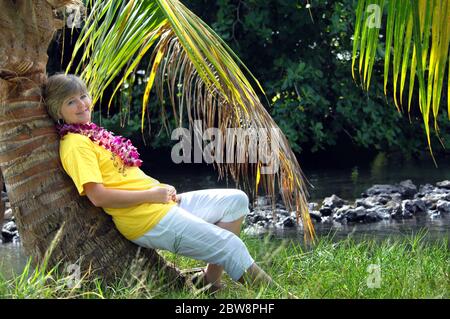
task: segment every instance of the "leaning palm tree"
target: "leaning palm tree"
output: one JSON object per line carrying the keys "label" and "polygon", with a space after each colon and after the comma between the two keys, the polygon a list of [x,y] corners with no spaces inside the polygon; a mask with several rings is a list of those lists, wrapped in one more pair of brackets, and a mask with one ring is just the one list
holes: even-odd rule
{"label": "leaning palm tree", "polygon": [[[387,83],[392,68],[394,103],[400,113],[404,103],[403,94],[406,85],[408,85],[408,112],[411,112],[412,99],[417,78],[419,94],[419,108],[422,115],[430,152],[433,156],[430,138],[430,113],[432,112],[434,119],[434,127],[439,139],[438,118],[445,76],[447,73],[447,92],[448,115],[450,120],[450,62],[447,68],[447,62],[450,58],[450,0],[358,0],[354,38],[352,66],[353,78],[357,77],[354,72],[357,61],[361,81],[365,89],[369,90],[373,67],[375,63],[377,49],[380,39],[380,30],[383,24],[382,18],[383,12],[387,9],[387,18],[385,23],[384,86],[385,95],[387,91]],[[409,74],[409,84],[406,83]]]}
{"label": "leaning palm tree", "polygon": [[[24,247],[38,262],[47,256],[50,264],[79,261],[82,271],[90,269],[108,279],[126,268],[136,255],[137,247],[126,240],[116,231],[109,217],[77,194],[71,181],[62,170],[58,155],[58,138],[40,97],[39,87],[45,80],[46,52],[55,28],[62,23],[54,20],[52,10],[68,4],[73,1],[4,1],[0,2],[0,24],[2,28],[0,39],[0,93],[1,101],[0,124],[0,166]],[[95,103],[101,99],[106,88],[118,80],[115,91],[136,71],[143,57],[151,53],[150,71],[143,100],[143,119],[153,85],[162,100],[166,87],[174,109],[174,115],[181,124],[184,107],[190,124],[198,118],[205,126],[212,126],[216,120],[223,133],[227,128],[268,129],[277,127],[266,111],[238,65],[246,69],[238,58],[220,38],[203,22],[177,0],[142,0],[138,1],[104,0],[87,3],[88,14],[74,51],[74,56],[81,51],[82,57],[76,72],[83,68],[81,75],[86,81]],[[297,220],[302,220],[306,238],[312,238],[314,234],[308,211],[304,179],[298,163],[284,135],[278,130],[270,130],[268,145],[278,145],[272,149],[280,169],[267,175],[263,161],[239,163],[237,157],[252,151],[251,146],[235,139],[227,140],[227,147],[236,151],[232,163],[216,163],[221,176],[229,173],[239,183],[249,185],[248,173],[255,177],[255,192],[260,185],[275,199],[276,181],[281,189],[282,197],[288,208],[297,212]],[[166,262],[154,250],[145,250],[145,260],[156,269],[166,268],[169,279],[181,278],[177,283],[185,282],[177,269]],[[52,255],[44,254],[51,245]],[[55,236],[59,239],[50,245]]]}

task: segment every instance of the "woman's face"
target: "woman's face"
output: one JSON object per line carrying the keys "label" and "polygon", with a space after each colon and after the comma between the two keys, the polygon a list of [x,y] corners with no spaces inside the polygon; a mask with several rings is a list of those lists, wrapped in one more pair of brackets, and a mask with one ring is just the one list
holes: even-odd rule
{"label": "woman's face", "polygon": [[84,93],[79,93],[68,97],[64,100],[63,104],[60,110],[60,114],[65,123],[70,124],[85,124],[91,122],[91,106],[92,102],[88,94]]}

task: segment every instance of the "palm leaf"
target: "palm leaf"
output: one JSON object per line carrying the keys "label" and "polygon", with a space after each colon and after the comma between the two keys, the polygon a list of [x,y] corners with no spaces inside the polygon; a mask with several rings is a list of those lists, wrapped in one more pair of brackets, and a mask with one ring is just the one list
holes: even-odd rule
{"label": "palm leaf", "polygon": [[[353,37],[354,40],[354,44],[352,54],[352,77],[355,78],[355,72],[354,74],[357,51],[360,46],[360,35],[361,29],[362,19],[357,19],[355,26],[355,31]],[[363,0],[359,1],[358,2],[356,12],[357,17],[361,17],[363,13],[365,1]],[[364,52],[360,52],[361,55]]]}
{"label": "palm leaf", "polygon": [[[286,138],[265,109],[244,72],[248,75],[262,93],[264,93],[259,83],[241,61],[216,33],[194,14],[177,0],[146,0],[138,1],[106,0],[93,2],[89,6],[90,12],[77,44],[73,58],[81,48],[85,47],[81,63],[77,68],[88,85],[94,102],[100,100],[104,91],[114,80],[119,79],[113,97],[130,75],[140,67],[150,70],[143,100],[142,117],[148,106],[149,95],[154,87],[164,109],[164,96],[168,96],[173,109],[174,116],[181,127],[185,112],[189,123],[193,128],[196,120],[201,120],[201,129],[217,125],[223,136],[228,136],[229,128],[246,129],[250,131],[261,129],[271,130],[265,150],[275,152],[275,159],[279,159],[279,170],[273,173],[262,172],[264,168],[261,157],[255,162],[240,159],[241,154],[253,155],[250,141],[239,140],[233,136],[227,139],[216,152],[230,157],[225,161],[213,163],[221,178],[230,174],[237,183],[254,192],[255,188],[250,186],[250,176],[255,177],[257,187],[260,183],[275,203],[275,185],[279,186],[282,197],[287,209],[296,211],[298,221],[302,221],[306,239],[313,239],[314,231],[308,211],[306,180]],[[152,49],[149,66],[144,67],[140,66],[143,56]]]}
{"label": "palm leaf", "polygon": [[[422,115],[430,152],[433,157],[431,144],[429,123],[431,110],[433,114],[435,131],[439,139],[439,132],[437,122],[442,95],[445,74],[450,75],[450,67],[446,68],[449,59],[450,25],[450,0],[389,0],[388,5],[384,6],[379,2],[360,0],[356,9],[356,20],[353,50],[353,63],[359,52],[359,72],[364,74],[361,79],[365,89],[369,89],[372,68],[375,60],[372,53],[378,44],[378,38],[365,22],[368,18],[367,9],[368,4],[378,3],[382,11],[387,8],[386,37],[386,46],[384,62],[384,91],[387,95],[387,85],[391,65],[392,69],[394,103],[400,112],[406,77],[409,72],[408,113],[410,113],[416,78],[419,84],[418,93],[418,104]],[[450,81],[446,82],[450,92]],[[352,64],[352,74],[355,79],[354,71]]]}
{"label": "palm leaf", "polygon": [[[390,14],[388,19],[386,29],[386,36],[385,53],[384,76],[384,92],[386,96],[387,92],[387,85],[389,73],[390,58],[391,46],[393,36],[394,22],[394,14]],[[397,1],[390,1],[389,4],[389,12],[393,12],[397,9],[396,8]],[[357,51],[357,46],[354,46],[352,50]]]}

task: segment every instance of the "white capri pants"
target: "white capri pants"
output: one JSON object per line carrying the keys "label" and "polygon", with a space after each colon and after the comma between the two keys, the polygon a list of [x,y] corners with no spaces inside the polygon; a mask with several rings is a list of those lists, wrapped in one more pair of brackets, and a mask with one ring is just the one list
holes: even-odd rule
{"label": "white capri pants", "polygon": [[228,275],[234,280],[238,280],[254,262],[242,240],[232,232],[219,227],[213,224],[220,222],[233,222],[249,213],[249,201],[247,196],[243,191],[236,189],[206,189],[178,194],[181,198],[179,205],[172,207],[156,226],[142,236],[132,242],[142,247],[167,250],[191,258],[223,266]]}

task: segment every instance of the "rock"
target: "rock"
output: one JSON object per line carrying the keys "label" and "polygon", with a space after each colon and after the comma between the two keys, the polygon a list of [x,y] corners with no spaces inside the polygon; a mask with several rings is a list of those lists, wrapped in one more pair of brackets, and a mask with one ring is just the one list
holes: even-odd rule
{"label": "rock", "polygon": [[285,217],[281,222],[283,226],[283,227],[290,228],[295,226],[296,224],[295,220],[292,217],[288,216],[290,217]]}
{"label": "rock", "polygon": [[351,206],[347,205],[344,205],[343,207],[336,210],[332,215],[332,220],[338,221],[341,222],[344,218],[346,213],[350,208],[351,210]]}
{"label": "rock", "polygon": [[436,205],[436,209],[441,213],[446,214],[450,214],[450,202],[448,201],[439,200]]}
{"label": "rock", "polygon": [[344,207],[342,206],[348,202],[344,200],[333,194],[333,195],[324,199],[322,203],[322,206],[319,211],[322,217],[323,216],[331,216],[334,212],[337,209],[342,207]]}
{"label": "rock", "polygon": [[368,197],[360,199],[355,200],[355,204],[357,207],[361,206],[367,209],[375,207],[380,205],[379,199],[376,195],[376,197]]}
{"label": "rock", "polygon": [[392,208],[384,207],[375,207],[367,210],[367,214],[370,215],[370,219],[372,219],[372,217],[375,213],[379,218],[379,220],[384,219],[389,219],[391,216]]}
{"label": "rock", "polygon": [[402,195],[399,193],[393,193],[386,196],[389,196],[390,200],[391,201],[392,201],[396,202],[401,203],[403,199]]}
{"label": "rock", "polygon": [[346,218],[348,222],[360,222],[365,220],[367,214],[367,210],[363,207],[356,207],[356,208],[348,210],[346,214],[345,213],[345,218]]}
{"label": "rock", "polygon": [[416,193],[418,192],[417,187],[413,184],[411,180],[404,180],[406,181],[401,181],[399,184],[401,190],[400,193],[406,198],[413,198]]}
{"label": "rock", "polygon": [[333,219],[340,222],[358,222],[364,220],[364,216],[368,213],[367,212],[365,208],[361,206],[354,208],[350,207],[352,206],[345,205],[344,206],[336,211],[333,215]]}
{"label": "rock", "polygon": [[401,181],[398,185],[380,184],[376,184],[363,193],[364,194],[369,197],[377,195],[383,195],[390,194],[399,193],[403,199],[413,198],[413,197],[417,192],[417,187],[413,184],[411,180]]}
{"label": "rock", "polygon": [[323,200],[322,207],[328,207],[332,209],[341,207],[348,202],[344,200],[333,194],[332,196],[328,197]]}
{"label": "rock", "polygon": [[421,198],[425,203],[429,209],[435,209],[430,207],[436,206],[435,205],[439,200],[450,201],[450,194],[442,193],[437,194],[431,193],[427,194],[426,194],[422,197]]}
{"label": "rock", "polygon": [[264,221],[261,220],[257,222],[256,225],[259,226],[266,228],[268,227],[268,224]]}
{"label": "rock", "polygon": [[446,180],[441,182],[436,183],[436,185],[437,187],[446,189],[450,190],[450,180]]}
{"label": "rock", "polygon": [[434,187],[434,186],[430,184],[420,185],[419,191],[417,195],[424,195],[431,194],[435,195],[440,194],[446,194],[444,195],[450,194],[450,192],[448,189],[440,187]]}
{"label": "rock", "polygon": [[13,221],[11,221],[4,224],[2,230],[1,229],[1,234],[3,238],[3,243],[5,243],[13,241],[16,237],[17,240],[19,235],[18,233],[16,225]]}
{"label": "rock", "polygon": [[333,215],[333,219],[339,219],[339,216],[341,216],[345,214],[348,210],[352,209],[352,206],[348,205],[345,205],[335,211]]}
{"label": "rock", "polygon": [[375,222],[379,221],[383,219],[378,213],[377,211],[370,211],[372,212],[367,212],[367,213],[364,217],[363,221],[371,223],[371,222]]}
{"label": "rock", "polygon": [[426,184],[424,185],[420,185],[418,195],[423,195],[433,193],[434,189],[434,186],[430,184]]}
{"label": "rock", "polygon": [[12,221],[8,222],[3,225],[3,229],[2,230],[14,231],[18,231],[17,230],[16,224]]}
{"label": "rock", "polygon": [[376,184],[369,188],[364,194],[366,194],[366,196],[373,196],[381,194],[399,193],[399,188],[395,186],[386,184]]}
{"label": "rock", "polygon": [[416,199],[414,200],[406,200],[402,201],[402,212],[403,216],[407,216],[408,218],[412,215],[415,215],[421,213],[425,213],[427,212],[427,208],[425,202],[421,199]]}
{"label": "rock", "polygon": [[[12,210],[10,207],[8,210],[7,208],[4,214],[4,221],[11,221],[13,219]],[[1,224],[0,226],[1,228]]]}
{"label": "rock", "polygon": [[17,231],[13,231],[13,232],[3,229],[1,232],[2,238],[3,238],[2,242],[5,243],[12,242],[15,237],[18,237],[18,233]]}
{"label": "rock", "polygon": [[268,218],[264,216],[261,214],[254,213],[253,215],[249,216],[250,214],[247,216],[248,220],[252,223],[258,223],[260,221],[268,221]]}
{"label": "rock", "polygon": [[390,201],[386,206],[386,208],[388,208],[390,212],[391,217],[394,219],[398,219],[402,218],[403,215],[401,214],[403,213],[402,206],[400,203],[394,201]]}
{"label": "rock", "polygon": [[386,204],[391,200],[393,199],[393,197],[388,195],[380,194],[382,195],[378,196],[378,201],[381,205],[385,205]]}
{"label": "rock", "polygon": [[309,210],[312,211],[318,210],[319,206],[319,204],[315,202],[312,202],[308,204]]}
{"label": "rock", "polygon": [[270,205],[270,200],[269,196],[258,196],[256,199],[256,205],[259,206],[265,206]]}
{"label": "rock", "polygon": [[322,216],[321,218],[321,222],[324,223],[328,223],[333,222],[332,216]]}
{"label": "rock", "polygon": [[429,212],[429,217],[433,219],[435,218],[439,218],[441,217],[441,213],[440,212],[436,210],[433,210]]}
{"label": "rock", "polygon": [[312,220],[315,220],[316,222],[320,222],[322,221],[322,217],[320,213],[321,212],[315,211],[310,211],[309,213]]}
{"label": "rock", "polygon": [[287,210],[283,209],[277,209],[279,208],[275,209],[275,214],[281,216],[290,216],[290,214]]}
{"label": "rock", "polygon": [[322,207],[319,211],[322,216],[331,216],[333,214],[333,210],[329,207]]}

